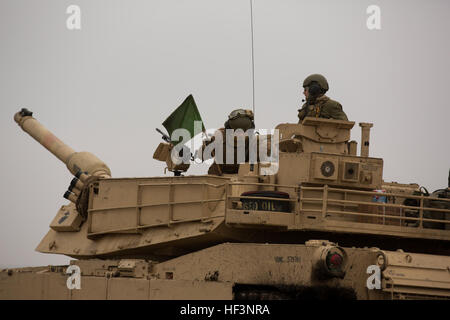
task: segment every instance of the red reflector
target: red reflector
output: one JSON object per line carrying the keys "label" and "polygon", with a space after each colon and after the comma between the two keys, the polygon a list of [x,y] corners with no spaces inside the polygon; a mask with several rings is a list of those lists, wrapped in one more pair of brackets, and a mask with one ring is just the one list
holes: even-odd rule
{"label": "red reflector", "polygon": [[343,260],[342,256],[338,254],[334,253],[329,260],[331,267],[338,267],[342,264]]}

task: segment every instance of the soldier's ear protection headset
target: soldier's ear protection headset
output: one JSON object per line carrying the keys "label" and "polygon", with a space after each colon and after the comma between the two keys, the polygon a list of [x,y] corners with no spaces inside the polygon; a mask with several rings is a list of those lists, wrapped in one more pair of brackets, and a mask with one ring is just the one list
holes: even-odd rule
{"label": "soldier's ear protection headset", "polygon": [[308,87],[308,91],[309,93],[312,97],[316,97],[321,94],[324,94],[326,91],[322,89],[320,85],[317,82],[313,81]]}

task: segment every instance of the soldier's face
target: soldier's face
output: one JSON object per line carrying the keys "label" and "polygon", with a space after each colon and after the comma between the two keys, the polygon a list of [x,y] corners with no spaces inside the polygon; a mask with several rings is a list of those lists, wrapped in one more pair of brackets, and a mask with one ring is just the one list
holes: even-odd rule
{"label": "soldier's face", "polygon": [[303,94],[304,94],[306,99],[308,99],[309,94],[308,87],[304,87],[304,89]]}

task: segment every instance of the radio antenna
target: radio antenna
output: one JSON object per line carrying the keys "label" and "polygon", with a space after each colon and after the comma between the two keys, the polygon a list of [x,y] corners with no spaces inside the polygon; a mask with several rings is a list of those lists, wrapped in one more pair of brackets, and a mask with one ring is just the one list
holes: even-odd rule
{"label": "radio antenna", "polygon": [[253,0],[250,0],[250,7],[251,27],[251,50],[252,70],[252,97],[253,113],[255,117],[255,89],[254,70],[254,40],[253,21]]}

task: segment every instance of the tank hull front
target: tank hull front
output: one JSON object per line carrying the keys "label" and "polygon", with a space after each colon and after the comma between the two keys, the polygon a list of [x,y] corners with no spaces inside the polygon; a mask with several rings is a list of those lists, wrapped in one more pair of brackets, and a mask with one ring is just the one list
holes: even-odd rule
{"label": "tank hull front", "polygon": [[[450,264],[450,257],[394,251],[382,251],[376,248],[341,248],[327,241],[314,240],[302,245],[239,243],[224,243],[161,262],[135,259],[109,260],[72,260],[70,266],[55,266],[2,270],[0,274],[0,299],[95,299],[200,300],[257,299],[297,299],[308,298],[333,299],[337,297],[362,300],[406,298],[450,298],[450,276],[446,267]],[[339,252],[342,258],[340,262],[341,274],[324,268],[323,252]],[[369,277],[378,265],[379,269],[379,287]],[[376,285],[368,289],[368,282]]]}

